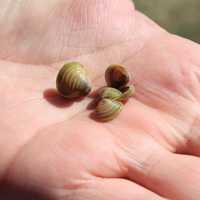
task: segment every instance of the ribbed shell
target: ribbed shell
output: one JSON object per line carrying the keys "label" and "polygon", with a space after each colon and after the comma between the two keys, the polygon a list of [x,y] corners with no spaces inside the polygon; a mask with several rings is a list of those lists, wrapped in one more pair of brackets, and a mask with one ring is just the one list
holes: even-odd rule
{"label": "ribbed shell", "polygon": [[128,83],[130,79],[130,75],[129,74],[123,66],[117,65],[112,65],[108,67],[105,73],[105,79],[106,81],[108,86],[113,87],[118,89],[119,88],[124,86]]}
{"label": "ribbed shell", "polygon": [[130,86],[126,86],[120,89],[122,93],[122,97],[120,99],[121,101],[125,101],[129,99],[135,92],[135,87],[132,85],[128,85]]}
{"label": "ribbed shell", "polygon": [[122,96],[122,92],[119,90],[114,88],[108,87],[104,87],[102,88],[98,91],[98,95],[100,99],[107,98],[107,99],[116,100],[120,99]]}
{"label": "ribbed shell", "polygon": [[65,64],[59,72],[57,78],[56,82],[59,93],[63,96],[67,98],[75,98],[85,96],[91,91],[91,85],[87,75],[87,73],[83,66],[80,63],[74,62],[66,64]]}
{"label": "ribbed shell", "polygon": [[108,99],[102,99],[98,104],[96,108],[96,117],[99,121],[106,122],[110,121],[114,119],[118,116],[121,111],[123,107],[123,104],[120,102]]}

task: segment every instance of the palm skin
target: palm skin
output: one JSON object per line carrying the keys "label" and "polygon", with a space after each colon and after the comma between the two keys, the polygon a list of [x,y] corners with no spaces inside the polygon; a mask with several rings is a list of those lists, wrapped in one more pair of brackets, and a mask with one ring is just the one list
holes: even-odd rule
{"label": "palm skin", "polygon": [[[0,76],[1,108],[0,124],[1,128],[0,143],[1,156],[0,165],[0,174],[2,185],[1,194],[3,199],[32,199],[37,193],[37,199],[48,200],[52,199],[73,200],[130,200],[134,199],[141,200],[173,199],[178,200],[198,200],[200,193],[200,135],[198,130],[199,126],[199,70],[200,60],[198,56],[200,47],[196,44],[169,34],[134,9],[131,1],[113,0],[94,1],[90,0],[57,0],[48,2],[49,6],[45,7],[40,1],[34,1],[34,5],[22,0],[21,4],[8,5],[6,1],[0,2],[3,12],[1,19],[3,29],[0,38],[2,46],[0,54],[2,60],[0,64],[1,72]],[[55,77],[63,62],[67,62],[73,60],[79,61],[87,67],[95,89],[105,85],[104,72],[107,66],[113,63],[124,64],[132,74],[136,88],[136,95],[128,101],[119,117],[110,123],[99,123],[90,118],[91,110],[87,109],[92,98],[88,97],[81,101],[73,102],[68,102],[60,97],[51,89],[55,87]],[[13,12],[6,19],[8,8]],[[17,188],[18,192],[13,192],[13,188]]]}

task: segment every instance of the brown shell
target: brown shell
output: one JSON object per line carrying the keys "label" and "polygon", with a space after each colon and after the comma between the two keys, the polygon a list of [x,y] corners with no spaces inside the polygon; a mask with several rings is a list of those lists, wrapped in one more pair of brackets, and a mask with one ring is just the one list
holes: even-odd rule
{"label": "brown shell", "polygon": [[58,92],[63,96],[67,98],[76,98],[80,97],[85,96],[90,93],[91,89],[91,84],[84,66],[77,62],[72,62],[64,65],[59,72],[57,76],[56,84]]}
{"label": "brown shell", "polygon": [[117,88],[117,89],[124,86],[128,83],[130,79],[130,75],[129,74],[123,66],[117,65],[112,65],[108,67],[105,73],[105,78],[108,86],[111,87]]}
{"label": "brown shell", "polygon": [[106,99],[102,99],[98,104],[96,108],[95,115],[97,119],[98,120],[103,122],[107,122],[112,120],[116,118],[119,114],[121,111],[123,107],[123,104],[120,102],[114,100]]}

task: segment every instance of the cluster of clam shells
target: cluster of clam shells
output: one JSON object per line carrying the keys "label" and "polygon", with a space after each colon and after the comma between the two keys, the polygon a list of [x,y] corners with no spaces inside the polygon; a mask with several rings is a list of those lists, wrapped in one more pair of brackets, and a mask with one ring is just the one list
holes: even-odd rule
{"label": "cluster of clam shells", "polygon": [[98,103],[96,107],[95,114],[97,119],[104,122],[110,121],[116,118],[119,114],[123,108],[125,102],[134,94],[135,90],[134,86],[132,85],[128,85],[128,84],[130,80],[130,76],[129,74],[123,66],[117,65],[112,65],[107,68],[107,69],[105,73],[105,77],[107,85],[107,86],[102,88],[98,91],[98,95],[97,98],[99,99]]}
{"label": "cluster of clam shells", "polygon": [[[112,65],[107,68],[105,74],[105,78],[107,86],[99,89],[97,93],[97,98],[96,96],[97,104],[95,110],[95,116],[97,120],[104,122],[110,121],[114,119],[118,116],[121,111],[123,107],[125,102],[134,94],[135,89],[133,85],[128,85],[130,79],[130,75],[123,66],[117,65]],[[64,65],[60,70],[57,76],[56,83],[57,89],[60,95],[68,99],[73,99],[83,97],[89,94],[92,88],[90,79],[88,78],[88,74],[84,66],[77,62],[72,62]]]}

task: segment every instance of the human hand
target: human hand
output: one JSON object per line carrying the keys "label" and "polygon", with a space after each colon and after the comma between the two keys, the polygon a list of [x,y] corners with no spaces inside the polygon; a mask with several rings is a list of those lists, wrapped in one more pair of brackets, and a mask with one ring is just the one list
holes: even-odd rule
{"label": "human hand", "polygon": [[[1,46],[0,78],[1,108],[0,125],[1,129],[0,140],[0,150],[1,154],[0,167],[1,186],[0,197],[5,200],[9,199],[76,200],[147,200],[171,199],[180,200],[198,200],[200,195],[200,163],[199,102],[200,98],[199,85],[200,46],[196,44],[168,33],[141,14],[134,10],[132,3],[128,0],[104,0],[100,1],[84,0],[50,0],[46,6],[44,1],[25,1],[9,4],[5,1],[0,3],[2,9],[0,42]],[[124,64],[133,75],[136,88],[136,95],[128,101],[119,117],[110,123],[98,123],[89,117],[91,111],[86,108],[92,99],[88,98],[78,102],[68,102],[57,95],[51,88],[55,88],[55,77],[62,64],[72,60],[79,61],[87,66],[94,88],[105,85],[104,72],[107,66],[113,63]]]}

